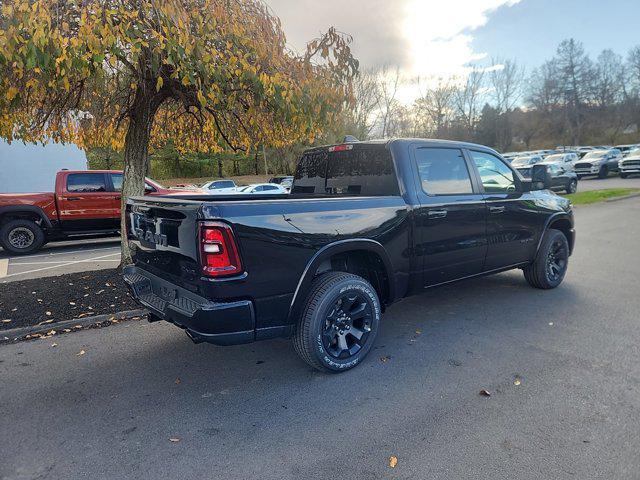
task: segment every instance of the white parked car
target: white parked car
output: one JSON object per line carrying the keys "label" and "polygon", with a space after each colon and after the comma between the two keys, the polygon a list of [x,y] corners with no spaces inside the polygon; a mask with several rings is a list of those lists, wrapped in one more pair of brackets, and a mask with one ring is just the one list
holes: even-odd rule
{"label": "white parked car", "polygon": [[271,194],[275,195],[288,193],[286,189],[280,185],[268,183],[262,184],[253,184],[243,187],[238,187],[237,192],[239,194]]}
{"label": "white parked car", "polygon": [[635,174],[640,174],[640,148],[632,151],[626,156],[619,161],[619,174],[621,178],[626,178],[630,175]]}
{"label": "white parked car", "polygon": [[224,194],[235,193],[238,188],[234,181],[230,180],[213,180],[215,181],[208,182],[203,185],[202,188],[209,193],[214,194]]}
{"label": "white parked car", "polygon": [[511,162],[512,166],[516,168],[520,167],[524,167],[536,164],[542,162],[543,158],[539,155],[526,155],[524,156],[518,156]]}
{"label": "white parked car", "polygon": [[575,153],[557,153],[549,156],[545,158],[545,164],[555,164],[559,165],[563,167],[565,171],[574,171],[574,163],[579,160],[579,156]]}

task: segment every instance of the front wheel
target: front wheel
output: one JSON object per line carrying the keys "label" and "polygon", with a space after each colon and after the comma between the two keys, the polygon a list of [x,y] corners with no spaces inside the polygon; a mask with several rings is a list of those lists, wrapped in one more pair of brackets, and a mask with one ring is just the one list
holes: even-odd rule
{"label": "front wheel", "polygon": [[365,279],[352,274],[340,272],[331,272],[322,275],[315,279],[295,331],[293,342],[298,355],[311,366],[319,370],[334,373],[348,370],[359,364],[369,352],[375,340],[380,322],[381,310],[379,298],[374,288]]}
{"label": "front wheel", "polygon": [[43,246],[45,242],[45,236],[40,226],[30,220],[17,219],[10,221],[3,225],[0,231],[0,243],[5,250],[16,255],[22,255],[35,252]]}
{"label": "front wheel", "polygon": [[544,235],[539,251],[536,258],[533,263],[523,268],[525,278],[529,284],[533,287],[541,289],[552,289],[558,287],[562,282],[567,272],[569,256],[569,243],[566,236],[561,231],[553,229],[549,229]]}
{"label": "front wheel", "polygon": [[566,192],[567,194],[571,194],[576,193],[578,184],[577,180],[572,180],[566,188]]}
{"label": "front wheel", "polygon": [[627,173],[620,172],[620,178],[625,179],[629,176],[628,175]]}

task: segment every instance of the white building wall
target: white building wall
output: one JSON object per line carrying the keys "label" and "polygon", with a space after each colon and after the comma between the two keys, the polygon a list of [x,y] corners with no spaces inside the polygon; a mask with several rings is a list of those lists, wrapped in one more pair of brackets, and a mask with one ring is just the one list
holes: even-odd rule
{"label": "white building wall", "polygon": [[29,144],[25,145],[21,142],[15,141],[10,144],[0,139],[0,193],[27,193],[50,192],[54,190],[56,173],[62,169],[75,170],[87,170],[87,159],[85,153],[75,145],[49,144],[44,146]]}

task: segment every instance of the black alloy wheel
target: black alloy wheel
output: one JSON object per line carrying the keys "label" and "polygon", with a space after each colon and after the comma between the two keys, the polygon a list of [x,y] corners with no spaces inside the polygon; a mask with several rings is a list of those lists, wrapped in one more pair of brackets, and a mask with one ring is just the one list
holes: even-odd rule
{"label": "black alloy wheel", "polygon": [[375,340],[381,317],[381,306],[377,291],[366,279],[350,273],[334,271],[321,274],[314,279],[306,299],[293,335],[293,344],[300,357],[311,366],[322,371],[334,373],[346,371],[356,366],[364,359],[371,349]]}
{"label": "black alloy wheel", "polygon": [[556,237],[552,243],[547,255],[546,273],[550,283],[555,283],[563,278],[567,268],[569,255],[567,242],[561,237]]}
{"label": "black alloy wheel", "polygon": [[338,297],[326,316],[322,339],[323,344],[327,352],[336,359],[347,359],[358,353],[366,343],[372,328],[372,308],[364,295],[358,292],[346,292]]}
{"label": "black alloy wheel", "polygon": [[540,289],[552,289],[558,287],[563,281],[568,269],[570,250],[569,242],[567,236],[561,231],[554,229],[549,229],[544,235],[539,250],[535,259],[532,263],[523,268],[525,278],[532,287]]}

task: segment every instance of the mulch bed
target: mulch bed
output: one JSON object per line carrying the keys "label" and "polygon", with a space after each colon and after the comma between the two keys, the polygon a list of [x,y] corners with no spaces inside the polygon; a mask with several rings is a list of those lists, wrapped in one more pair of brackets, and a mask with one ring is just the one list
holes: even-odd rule
{"label": "mulch bed", "polygon": [[54,324],[60,321],[84,318],[97,315],[114,314],[118,312],[139,309],[140,307],[130,295],[120,273],[115,269],[108,269],[50,277],[0,284],[0,331],[21,327]]}

